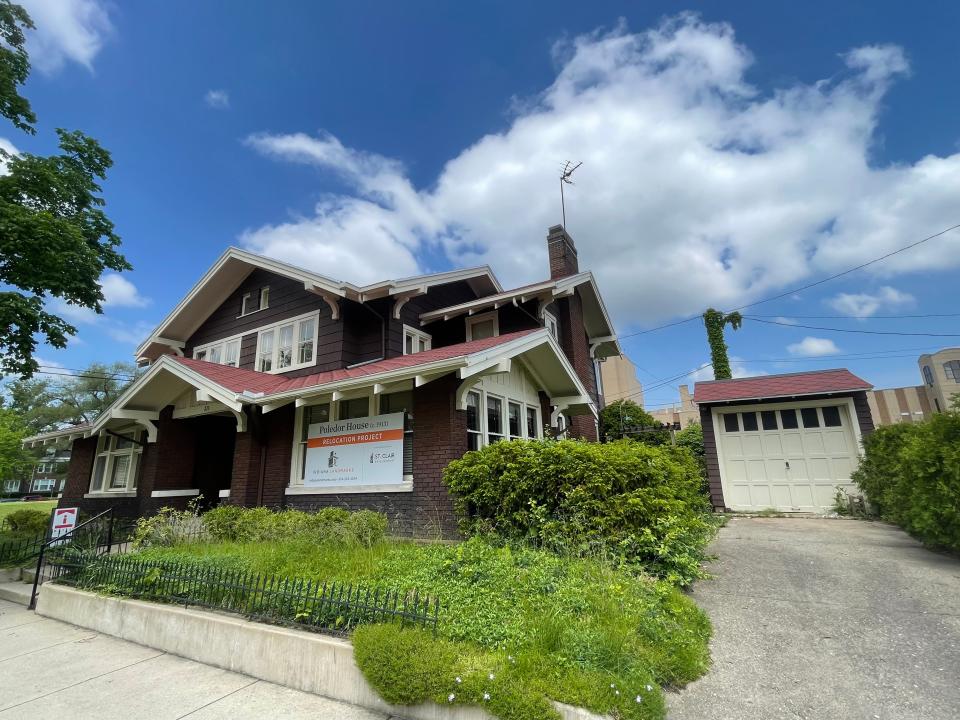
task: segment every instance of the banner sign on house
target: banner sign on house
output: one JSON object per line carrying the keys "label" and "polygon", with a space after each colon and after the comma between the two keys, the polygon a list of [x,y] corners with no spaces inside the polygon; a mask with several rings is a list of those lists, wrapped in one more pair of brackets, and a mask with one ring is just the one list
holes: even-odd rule
{"label": "banner sign on house", "polygon": [[404,412],[384,415],[311,424],[308,428],[304,484],[308,486],[342,486],[398,484],[403,482]]}

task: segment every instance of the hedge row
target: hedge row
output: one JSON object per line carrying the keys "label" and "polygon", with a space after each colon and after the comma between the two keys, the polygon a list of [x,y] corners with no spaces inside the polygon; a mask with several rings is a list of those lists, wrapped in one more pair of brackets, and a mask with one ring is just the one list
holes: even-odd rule
{"label": "hedge row", "polygon": [[935,414],[930,420],[915,424],[905,423],[881,427],[864,440],[865,455],[853,478],[868,499],[874,511],[883,518],[899,525],[931,547],[960,550],[960,411]]}

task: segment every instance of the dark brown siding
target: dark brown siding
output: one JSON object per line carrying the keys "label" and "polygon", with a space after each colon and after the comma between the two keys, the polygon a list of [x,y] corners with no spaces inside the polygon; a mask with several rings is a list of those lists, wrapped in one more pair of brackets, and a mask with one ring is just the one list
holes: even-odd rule
{"label": "dark brown siding", "polygon": [[[219,308],[213,311],[186,343],[185,354],[192,357],[193,347],[242,334],[240,360],[240,368],[255,369],[256,331],[260,328],[282,320],[319,310],[317,357],[314,365],[284,374],[293,377],[343,367],[343,323],[332,320],[330,307],[320,297],[305,290],[303,284],[265,271],[257,269],[250,274]],[[270,286],[269,308],[239,317],[243,295],[250,291],[255,297],[263,286]]]}
{"label": "dark brown siding", "polygon": [[388,357],[395,357],[403,354],[403,325],[407,325],[431,335],[433,348],[464,342],[465,338],[465,325],[462,317],[445,322],[439,321],[421,327],[419,317],[422,313],[471,301],[478,297],[467,282],[462,281],[431,287],[426,294],[411,299],[402,307],[399,320],[393,320],[391,316],[388,333]]}
{"label": "dark brown siding", "polygon": [[715,511],[725,511],[725,505],[721,483],[719,463],[717,449],[717,443],[712,419],[710,406],[701,405],[699,409],[701,426],[703,433],[705,459],[710,499]]}
{"label": "dark brown siding", "polygon": [[871,433],[875,428],[868,402],[866,392],[860,392],[851,394],[854,404],[862,437],[865,437]]}
{"label": "dark brown siding", "polygon": [[[351,301],[341,301],[343,331],[343,366],[384,358],[383,335],[385,328],[385,321],[378,308],[369,304],[365,306]],[[384,303],[379,303],[380,307],[385,307]]]}

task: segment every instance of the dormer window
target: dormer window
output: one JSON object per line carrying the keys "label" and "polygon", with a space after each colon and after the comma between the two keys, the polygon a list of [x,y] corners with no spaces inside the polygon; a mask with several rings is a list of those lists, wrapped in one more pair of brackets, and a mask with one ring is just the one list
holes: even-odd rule
{"label": "dormer window", "polygon": [[269,295],[270,289],[268,285],[260,289],[259,305],[257,309],[261,310],[269,308]]}
{"label": "dormer window", "polygon": [[404,349],[403,354],[409,355],[429,350],[431,349],[432,341],[431,336],[416,329],[409,326],[404,325]]}
{"label": "dormer window", "polygon": [[254,311],[251,300],[252,300],[252,294],[248,292],[242,296],[241,315],[242,316],[249,314]]}
{"label": "dormer window", "polygon": [[466,319],[466,340],[470,341],[484,339],[499,336],[498,316],[496,311],[468,317]]}

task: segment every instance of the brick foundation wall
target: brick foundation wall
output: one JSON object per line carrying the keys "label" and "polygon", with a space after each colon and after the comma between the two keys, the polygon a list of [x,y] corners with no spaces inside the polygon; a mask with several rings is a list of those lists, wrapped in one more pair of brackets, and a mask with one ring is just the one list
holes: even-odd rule
{"label": "brick foundation wall", "polygon": [[451,498],[441,480],[442,471],[451,460],[461,457],[467,451],[466,430],[466,412],[455,410],[454,403],[458,381],[452,373],[414,390],[413,481],[413,492],[383,493],[348,493],[333,495],[291,495],[286,498],[286,506],[313,511],[332,506],[353,510],[369,509],[386,514],[390,521],[391,531],[396,534],[420,537],[456,537],[456,525]]}

